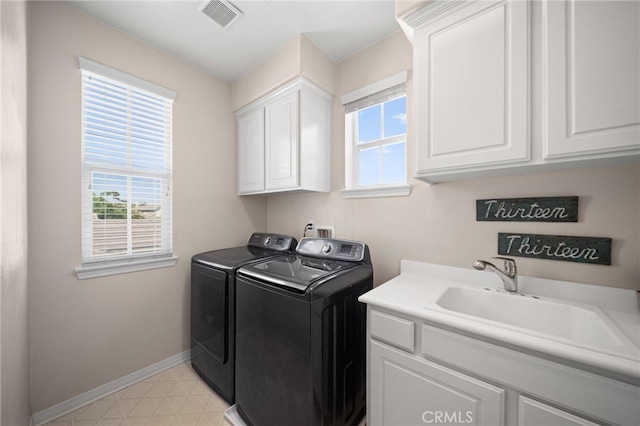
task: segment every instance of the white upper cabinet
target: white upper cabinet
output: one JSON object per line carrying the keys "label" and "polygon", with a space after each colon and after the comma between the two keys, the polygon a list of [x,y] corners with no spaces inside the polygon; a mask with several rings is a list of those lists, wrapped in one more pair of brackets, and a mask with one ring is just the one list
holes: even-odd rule
{"label": "white upper cabinet", "polygon": [[243,108],[236,113],[238,130],[238,193],[242,195],[251,194],[264,194],[287,191],[317,191],[326,192],[330,190],[330,104],[332,97],[321,89],[301,78]]}
{"label": "white upper cabinet", "polygon": [[265,121],[266,189],[269,191],[296,187],[298,183],[298,91],[287,94],[282,98],[268,104],[265,108]]}
{"label": "white upper cabinet", "polygon": [[481,1],[462,4],[457,9],[441,11],[416,28],[414,33],[415,137],[418,142],[416,146],[416,175],[428,177],[431,172],[464,168],[474,165],[495,165],[529,159],[527,116],[528,110],[529,8],[527,2]]}
{"label": "white upper cabinet", "polygon": [[638,151],[640,147],[640,1],[544,1],[542,13],[543,27],[547,29],[543,36],[542,56],[543,70],[543,118],[544,158],[551,159],[572,156],[616,156]]}
{"label": "white upper cabinet", "polygon": [[264,171],[265,166],[264,157],[264,109],[259,109],[237,117],[238,169],[238,193],[244,193],[259,192],[264,191],[265,186]]}
{"label": "white upper cabinet", "polygon": [[559,170],[579,166],[609,165],[638,159],[640,152],[640,1],[548,0],[532,1],[511,0],[493,1],[437,0],[402,19],[412,30],[414,49],[414,169],[416,177],[432,182],[494,175],[515,174],[527,171]]}

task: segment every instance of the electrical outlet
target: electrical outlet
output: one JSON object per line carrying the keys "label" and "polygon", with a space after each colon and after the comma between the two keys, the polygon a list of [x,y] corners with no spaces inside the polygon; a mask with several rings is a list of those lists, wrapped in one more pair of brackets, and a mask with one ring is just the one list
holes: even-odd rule
{"label": "electrical outlet", "polygon": [[333,238],[335,229],[335,227],[331,225],[318,225],[316,229],[316,233],[318,237],[327,238]]}
{"label": "electrical outlet", "polygon": [[316,230],[315,225],[313,220],[308,220],[307,223],[306,230],[310,232],[314,232]]}

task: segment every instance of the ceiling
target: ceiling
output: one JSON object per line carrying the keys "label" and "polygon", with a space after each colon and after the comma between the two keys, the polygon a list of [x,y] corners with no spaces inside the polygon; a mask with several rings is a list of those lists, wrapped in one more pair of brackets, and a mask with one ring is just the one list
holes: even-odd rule
{"label": "ceiling", "polygon": [[337,63],[399,30],[399,26],[395,20],[395,1],[389,0],[230,0],[242,13],[242,17],[224,29],[198,9],[207,1],[174,0],[170,1],[147,0],[129,1],[71,0],[64,3],[137,38],[203,69],[209,73],[230,82],[237,80],[299,34],[303,34]]}

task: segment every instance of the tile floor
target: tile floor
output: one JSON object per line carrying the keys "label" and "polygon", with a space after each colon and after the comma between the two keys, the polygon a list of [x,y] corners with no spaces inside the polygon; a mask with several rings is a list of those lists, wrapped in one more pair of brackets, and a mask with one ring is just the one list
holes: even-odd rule
{"label": "tile floor", "polygon": [[145,425],[188,426],[229,426],[230,424],[224,417],[224,412],[229,405],[207,386],[192,369],[189,360],[114,393],[45,424],[44,426],[141,426]]}

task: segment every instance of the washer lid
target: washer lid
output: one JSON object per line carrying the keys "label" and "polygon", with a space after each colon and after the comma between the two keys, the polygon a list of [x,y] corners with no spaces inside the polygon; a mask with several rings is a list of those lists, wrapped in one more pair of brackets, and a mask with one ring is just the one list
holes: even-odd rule
{"label": "washer lid", "polygon": [[305,292],[308,287],[315,282],[327,276],[352,267],[357,265],[351,262],[321,259],[297,255],[290,255],[248,265],[240,270],[240,274],[249,276],[255,278],[264,282],[277,285],[301,292]]}

